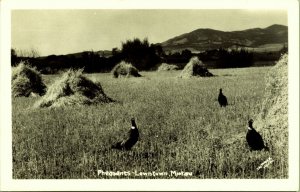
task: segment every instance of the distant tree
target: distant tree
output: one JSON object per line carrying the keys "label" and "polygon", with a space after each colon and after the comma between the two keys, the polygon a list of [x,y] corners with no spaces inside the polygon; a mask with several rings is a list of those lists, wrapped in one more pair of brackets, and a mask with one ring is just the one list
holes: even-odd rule
{"label": "distant tree", "polygon": [[139,38],[135,38],[132,40],[126,40],[128,41],[122,43],[122,47],[121,51],[122,59],[126,61],[127,62],[131,63],[137,68],[140,70],[148,70],[154,67],[160,60],[159,56],[156,54],[156,50],[154,46],[150,46],[148,40],[145,38],[142,42]]}
{"label": "distant tree", "polygon": [[157,56],[161,57],[165,56],[165,53],[161,45],[159,44],[151,44],[150,47],[152,47],[154,49]]}
{"label": "distant tree", "polygon": [[120,50],[116,47],[112,49],[112,55],[115,56],[120,53]]}
{"label": "distant tree", "polygon": [[82,55],[81,60],[82,60],[80,65],[78,66],[79,68],[84,67],[85,71],[87,71],[92,72],[96,70],[96,65],[99,58],[100,57],[99,54],[98,54],[93,51],[86,51],[82,53]]}
{"label": "distant tree", "polygon": [[192,57],[192,53],[189,49],[185,49],[181,52],[181,56],[187,59],[190,59]]}
{"label": "distant tree", "polygon": [[18,57],[16,52],[15,49],[12,48],[11,51],[11,66],[16,66],[16,65],[18,62]]}
{"label": "distant tree", "polygon": [[222,48],[219,48],[215,54],[217,55],[217,59],[216,63],[218,68],[229,68],[244,67],[248,67],[252,65],[253,63],[253,53],[241,48],[240,50],[233,50],[229,52],[229,51]]}
{"label": "distant tree", "polygon": [[178,66],[182,64],[184,64],[185,65],[188,61],[189,63],[190,58],[194,55],[190,52],[190,50],[185,49],[187,50],[180,51],[182,52],[174,51],[170,51],[166,54],[164,55],[162,61],[163,59],[163,62],[175,64],[180,64],[177,66],[180,68],[182,68],[182,66]]}

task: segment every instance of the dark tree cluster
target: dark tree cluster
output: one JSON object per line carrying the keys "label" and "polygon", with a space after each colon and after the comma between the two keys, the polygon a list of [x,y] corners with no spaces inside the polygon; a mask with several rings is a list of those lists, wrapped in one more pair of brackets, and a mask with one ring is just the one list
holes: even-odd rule
{"label": "dark tree cluster", "polygon": [[287,52],[288,50],[286,46],[281,49],[283,50],[272,52],[255,52],[244,49],[235,49],[231,50],[222,48],[197,53],[193,53],[187,49],[177,52],[170,52],[166,54],[160,44],[150,44],[147,39],[141,40],[137,38],[132,39],[122,43],[121,49],[113,48],[107,55],[102,52],[86,51],[81,53],[65,55],[51,55],[44,57],[38,57],[38,52],[34,50],[26,51],[16,51],[15,49],[11,49],[11,65],[16,66],[21,61],[27,61],[34,67],[35,67],[44,74],[52,74],[72,68],[75,69],[84,69],[85,73],[110,72],[114,67],[114,66],[123,61],[130,63],[140,71],[143,70],[156,70],[157,66],[162,63],[166,63],[175,65],[182,70],[191,57],[197,56],[206,64],[208,68],[226,68],[247,67],[252,66],[255,62],[260,61],[272,63],[280,58],[281,54]]}
{"label": "dark tree cluster", "polygon": [[132,64],[139,70],[149,70],[154,69],[154,68],[160,61],[160,57],[163,53],[161,46],[152,44],[150,46],[147,38],[142,41],[137,38],[132,39],[134,40],[128,40],[124,43],[122,43],[121,58],[127,62]]}
{"label": "dark tree cluster", "polygon": [[219,49],[209,50],[196,54],[187,49],[180,52],[170,53],[164,57],[164,62],[169,63],[175,64],[180,68],[182,68],[182,64],[184,65],[188,62],[190,58],[194,56],[198,56],[199,57],[201,61],[205,62],[209,67],[214,68],[225,68],[246,67],[251,66],[253,63],[253,53],[247,51],[243,49],[239,50],[231,50],[231,51],[221,48]]}
{"label": "dark tree cluster", "polygon": [[218,48],[220,49],[206,51],[198,55],[201,60],[205,62],[210,61],[213,68],[231,68],[244,67],[248,67],[252,65],[253,63],[253,52],[250,52],[244,49],[236,50],[227,50],[222,48]]}
{"label": "dark tree cluster", "polygon": [[183,68],[184,67],[186,63],[188,63],[191,57],[196,55],[191,53],[193,52],[189,51],[191,50],[185,49],[180,52],[173,52],[175,53],[169,52],[168,54],[164,54],[163,61],[165,63],[169,63],[176,64],[179,68]]}
{"label": "dark tree cluster", "polygon": [[96,52],[91,51],[87,51],[79,54],[63,55],[51,55],[44,57],[39,57],[35,58],[29,57],[19,57],[13,54],[14,53],[12,50],[11,60],[12,58],[12,66],[16,66],[20,61],[27,61],[32,66],[37,68],[41,73],[46,74],[54,74],[71,68],[74,69],[84,69],[84,72],[88,73],[101,72],[108,72],[122,59],[117,56],[113,57],[105,57]]}
{"label": "dark tree cluster", "polygon": [[19,64],[20,60],[18,56],[17,55],[16,51],[13,49],[11,49],[11,66],[16,66],[18,62]]}
{"label": "dark tree cluster", "polygon": [[253,63],[253,53],[245,50],[244,49],[238,50],[233,50],[229,51],[224,49],[219,49],[218,53],[219,53],[217,62],[216,63],[217,68],[225,68],[244,67],[248,67],[252,65]]}
{"label": "dark tree cluster", "polygon": [[35,67],[40,71],[45,74],[53,74],[70,68],[77,69],[84,69],[84,72],[90,73],[99,72],[110,72],[116,64],[120,63],[123,60],[130,63],[134,66],[139,70],[154,70],[156,65],[161,62],[161,58],[163,55],[163,50],[161,46],[152,44],[150,45],[147,39],[141,40],[136,38],[132,40],[128,40],[122,44],[122,49],[118,51],[118,48],[113,48],[110,56],[105,56],[98,52],[88,51],[76,54],[62,55],[50,55],[46,57],[36,57],[18,56],[14,49],[11,50],[11,65],[15,66],[21,61],[28,61],[31,65]]}

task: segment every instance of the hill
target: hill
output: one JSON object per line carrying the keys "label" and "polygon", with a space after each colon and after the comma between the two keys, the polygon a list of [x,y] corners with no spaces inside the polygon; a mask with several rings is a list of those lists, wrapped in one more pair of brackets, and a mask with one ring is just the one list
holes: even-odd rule
{"label": "hill", "polygon": [[199,52],[207,50],[216,49],[220,47],[227,48],[234,48],[241,47],[253,49],[258,51],[265,50],[274,50],[281,49],[285,45],[287,45],[288,37],[288,27],[283,25],[275,24],[265,28],[255,28],[239,31],[233,31],[229,32],[211,29],[207,28],[203,29],[198,29],[188,33],[183,34],[165,41],[160,44],[163,47],[164,51],[170,52],[180,51],[184,49],[188,49],[194,52]]}

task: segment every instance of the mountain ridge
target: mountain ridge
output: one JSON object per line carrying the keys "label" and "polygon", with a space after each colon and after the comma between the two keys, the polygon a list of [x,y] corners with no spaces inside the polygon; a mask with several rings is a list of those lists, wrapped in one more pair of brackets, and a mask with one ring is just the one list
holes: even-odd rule
{"label": "mountain ridge", "polygon": [[160,44],[165,51],[172,51],[172,52],[185,49],[189,49],[195,52],[199,52],[207,50],[216,49],[220,47],[225,48],[241,47],[252,48],[257,48],[269,46],[282,47],[287,44],[288,34],[288,27],[284,25],[274,24],[264,28],[252,28],[243,30],[233,31],[224,31],[207,28],[200,28],[184,34],[176,36],[165,41]]}

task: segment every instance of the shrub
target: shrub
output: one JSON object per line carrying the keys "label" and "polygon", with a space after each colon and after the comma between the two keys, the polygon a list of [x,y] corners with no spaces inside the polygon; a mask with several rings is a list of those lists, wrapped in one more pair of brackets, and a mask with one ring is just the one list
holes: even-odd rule
{"label": "shrub", "polygon": [[120,63],[115,66],[112,70],[113,77],[117,78],[120,77],[141,77],[141,76],[138,72],[138,71],[132,64],[128,63],[124,62],[126,61],[121,61]]}
{"label": "shrub", "polygon": [[188,63],[184,68],[180,74],[179,77],[182,78],[189,78],[194,76],[209,77],[213,76],[213,74],[209,72],[202,62],[202,61],[199,60],[198,57],[192,57]]}
{"label": "shrub", "polygon": [[167,71],[178,70],[179,69],[178,66],[165,63],[163,63],[158,67],[157,71]]}
{"label": "shrub", "polygon": [[30,96],[31,93],[35,93],[41,95],[45,94],[46,90],[46,87],[42,80],[41,74],[34,68],[30,67],[28,63],[24,62],[20,62],[17,66],[12,68],[12,96],[15,97],[26,96],[26,97]]}
{"label": "shrub", "polygon": [[71,105],[87,105],[99,103],[108,103],[114,101],[106,95],[103,90],[99,82],[94,82],[82,75],[82,70],[75,71],[71,69],[62,75],[62,77],[52,84],[49,88],[47,92],[35,105],[35,107],[57,107]]}

